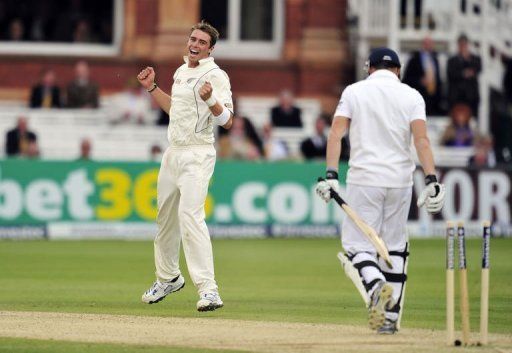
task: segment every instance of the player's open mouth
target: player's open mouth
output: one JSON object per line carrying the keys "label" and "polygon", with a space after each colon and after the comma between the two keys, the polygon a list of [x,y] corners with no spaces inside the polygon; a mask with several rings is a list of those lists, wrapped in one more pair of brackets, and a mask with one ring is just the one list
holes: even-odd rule
{"label": "player's open mouth", "polygon": [[195,56],[199,54],[199,51],[194,51],[196,50],[189,49],[189,53],[193,56]]}

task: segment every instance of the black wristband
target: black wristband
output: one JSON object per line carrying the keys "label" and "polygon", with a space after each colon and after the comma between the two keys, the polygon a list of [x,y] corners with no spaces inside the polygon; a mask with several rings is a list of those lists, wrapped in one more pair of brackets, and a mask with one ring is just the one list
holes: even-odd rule
{"label": "black wristband", "polygon": [[427,175],[425,178],[425,184],[428,185],[432,183],[436,183],[437,181],[437,177],[434,175]]}
{"label": "black wristband", "polygon": [[338,177],[338,173],[336,171],[332,170],[327,170],[326,173],[326,179],[336,179],[337,181]]}
{"label": "black wristband", "polygon": [[146,91],[149,93],[153,92],[157,87],[158,87],[156,83],[155,82],[153,83],[151,88]]}

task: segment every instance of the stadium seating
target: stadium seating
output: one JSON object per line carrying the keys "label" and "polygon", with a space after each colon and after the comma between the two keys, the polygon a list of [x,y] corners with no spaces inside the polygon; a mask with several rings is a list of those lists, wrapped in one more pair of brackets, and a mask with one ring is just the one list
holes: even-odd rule
{"label": "stadium seating", "polygon": [[65,159],[70,160],[78,158],[80,141],[84,138],[90,139],[92,143],[92,155],[94,159],[103,160],[129,160],[140,161],[149,160],[150,148],[153,144],[158,144],[162,147],[167,146],[166,128],[161,126],[121,125],[114,126],[109,123],[107,110],[40,110],[14,109],[3,109],[0,113],[0,131],[4,131],[0,136],[0,143],[2,147],[2,154],[4,156],[5,132],[14,127],[19,116],[23,115],[29,117],[29,129],[35,132],[38,136],[38,142],[42,158],[49,159]]}
{"label": "stadium seating", "polygon": [[[120,160],[143,161],[149,160],[150,149],[153,144],[157,144],[164,148],[168,145],[165,127],[149,125],[111,125],[108,116],[108,109],[90,110],[63,110],[27,109],[14,106],[4,106],[0,112],[0,142],[1,155],[4,156],[5,134],[8,130],[14,127],[19,116],[24,115],[29,118],[29,128],[37,134],[42,158],[72,160],[78,158],[80,139],[89,138],[92,143],[92,155],[95,160]],[[444,147],[439,145],[439,140],[450,119],[446,117],[433,117],[428,120],[429,135],[432,143],[437,166],[465,166],[469,157],[473,154],[473,147],[461,148]],[[285,128],[273,129],[274,136],[286,141],[292,156],[300,156],[300,142],[314,131],[314,121],[321,111],[319,102],[313,99],[297,99],[297,104],[303,111],[303,129]],[[251,97],[242,97],[237,100],[239,116],[248,116],[260,132],[263,125],[269,121],[269,110],[278,102],[273,98]]]}

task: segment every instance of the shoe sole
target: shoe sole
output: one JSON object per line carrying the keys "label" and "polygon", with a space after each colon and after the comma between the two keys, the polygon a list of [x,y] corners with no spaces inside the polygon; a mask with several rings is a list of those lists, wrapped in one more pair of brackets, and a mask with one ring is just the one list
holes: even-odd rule
{"label": "shoe sole", "polygon": [[172,293],[174,293],[180,291],[185,286],[185,282],[184,281],[183,285],[176,289],[161,297],[156,300],[148,302],[146,303],[149,304],[153,304],[158,303],[164,299],[165,299],[166,296]]}
{"label": "shoe sole", "polygon": [[396,330],[377,330],[377,333],[381,335],[392,335],[396,333],[398,331]]}
{"label": "shoe sole", "polygon": [[221,304],[213,304],[212,302],[212,304],[198,308],[196,309],[200,312],[213,311],[217,309],[221,308],[225,305]]}
{"label": "shoe sole", "polygon": [[380,293],[378,302],[376,306],[370,310],[369,315],[369,326],[372,330],[376,330],[380,328],[384,324],[386,308],[392,300],[393,288],[387,282],[382,288]]}

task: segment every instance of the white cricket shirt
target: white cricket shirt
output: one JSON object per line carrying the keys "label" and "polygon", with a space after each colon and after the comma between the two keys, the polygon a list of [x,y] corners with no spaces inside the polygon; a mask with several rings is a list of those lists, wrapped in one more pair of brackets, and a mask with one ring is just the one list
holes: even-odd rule
{"label": "white cricket shirt", "polygon": [[226,73],[215,64],[213,57],[201,59],[198,66],[194,68],[188,68],[188,58],[184,56],[185,63],[177,69],[173,77],[174,81],[172,86],[171,101],[171,108],[169,114],[168,139],[171,146],[178,146],[214,144],[213,122],[212,121],[213,115],[207,105],[201,98],[198,92],[200,87],[208,80],[211,84],[213,89],[213,93],[219,103],[233,112],[233,106],[231,89],[229,78]]}
{"label": "white cricket shirt", "polygon": [[421,95],[414,89],[405,84],[401,83],[397,76],[389,70],[382,69],[376,71],[364,80],[348,86],[343,92],[334,116],[342,116],[350,119],[349,138],[351,147],[347,183],[368,186],[397,188],[413,186],[412,176],[415,166],[411,156],[411,122],[416,119],[426,120],[425,103]]}

